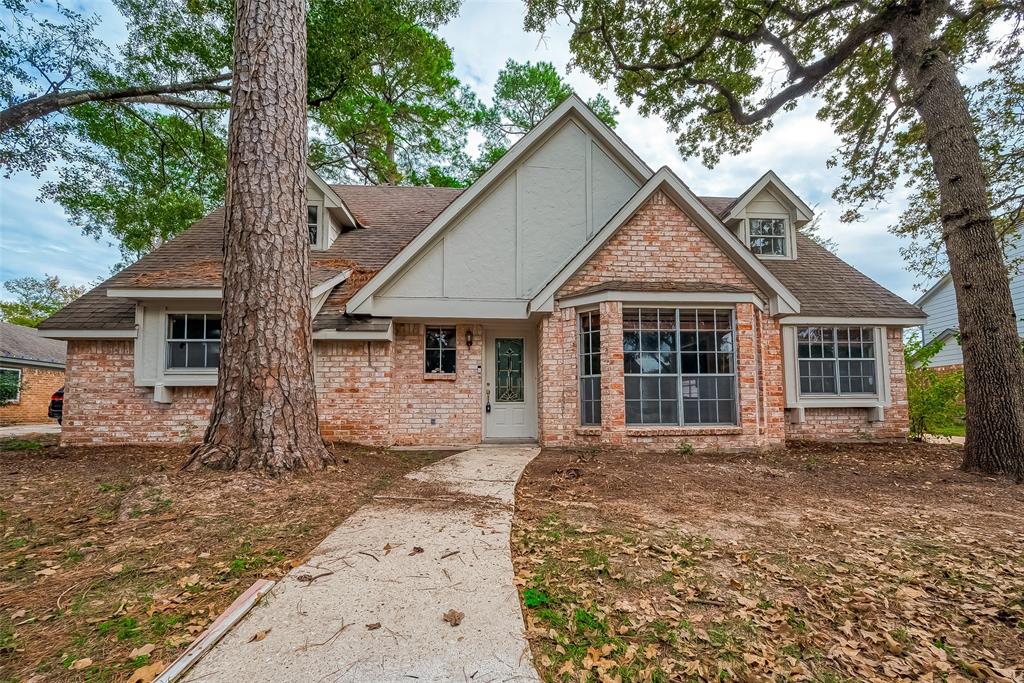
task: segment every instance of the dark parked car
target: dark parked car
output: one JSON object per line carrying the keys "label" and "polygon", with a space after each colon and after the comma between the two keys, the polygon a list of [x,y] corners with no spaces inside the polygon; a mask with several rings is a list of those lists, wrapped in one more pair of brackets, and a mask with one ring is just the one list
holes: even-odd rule
{"label": "dark parked car", "polygon": [[63,405],[64,397],[64,387],[60,387],[51,397],[48,412],[48,417],[57,419],[58,424],[62,424]]}

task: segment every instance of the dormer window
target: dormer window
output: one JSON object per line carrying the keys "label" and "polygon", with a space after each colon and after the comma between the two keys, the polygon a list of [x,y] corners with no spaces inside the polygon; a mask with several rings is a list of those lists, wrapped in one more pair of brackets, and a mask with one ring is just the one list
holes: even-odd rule
{"label": "dormer window", "polygon": [[309,241],[310,245],[316,247],[319,243],[319,206],[315,205],[308,205],[307,210],[307,223],[309,235]]}
{"label": "dormer window", "polygon": [[786,220],[782,218],[750,218],[749,223],[749,235],[751,252],[760,256],[787,256]]}

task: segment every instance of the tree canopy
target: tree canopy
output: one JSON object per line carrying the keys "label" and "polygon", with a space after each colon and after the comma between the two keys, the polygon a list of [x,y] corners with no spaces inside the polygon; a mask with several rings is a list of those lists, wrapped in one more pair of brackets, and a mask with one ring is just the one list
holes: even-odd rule
{"label": "tree canopy", "polygon": [[55,275],[46,275],[41,278],[26,277],[9,280],[4,283],[6,288],[16,296],[13,301],[0,301],[0,319],[9,323],[31,327],[35,327],[44,320],[85,293],[87,287],[61,284],[59,277]]}

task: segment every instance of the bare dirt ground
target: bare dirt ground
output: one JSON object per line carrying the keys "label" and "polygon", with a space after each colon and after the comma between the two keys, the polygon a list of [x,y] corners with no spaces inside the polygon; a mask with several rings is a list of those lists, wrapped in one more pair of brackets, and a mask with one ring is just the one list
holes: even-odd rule
{"label": "bare dirt ground", "polygon": [[534,659],[546,681],[798,680],[837,681],[1024,681],[1024,485],[959,472],[959,446],[909,444],[793,445],[787,450],[764,454],[714,455],[651,454],[590,450],[545,450],[527,469],[517,491],[512,551]]}
{"label": "bare dirt ground", "polygon": [[145,680],[166,665],[257,578],[277,578],[296,565],[342,520],[397,478],[447,454],[433,452],[402,453],[351,446],[333,446],[339,464],[325,471],[277,482],[250,474],[180,472],[188,450],[181,447],[58,448],[53,436],[0,443],[0,681],[47,680],[104,681]]}

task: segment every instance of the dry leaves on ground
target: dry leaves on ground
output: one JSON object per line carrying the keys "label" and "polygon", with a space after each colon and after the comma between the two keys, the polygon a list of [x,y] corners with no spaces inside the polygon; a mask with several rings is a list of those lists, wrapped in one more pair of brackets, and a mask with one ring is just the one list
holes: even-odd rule
{"label": "dry leaves on ground", "polygon": [[513,540],[515,565],[534,658],[545,677],[558,681],[793,680],[827,681],[1020,680],[1024,657],[1024,490],[1010,483],[957,472],[955,448],[911,445],[896,447],[860,445],[843,448],[801,446],[771,455],[701,456],[546,451],[530,465],[519,487]]}

